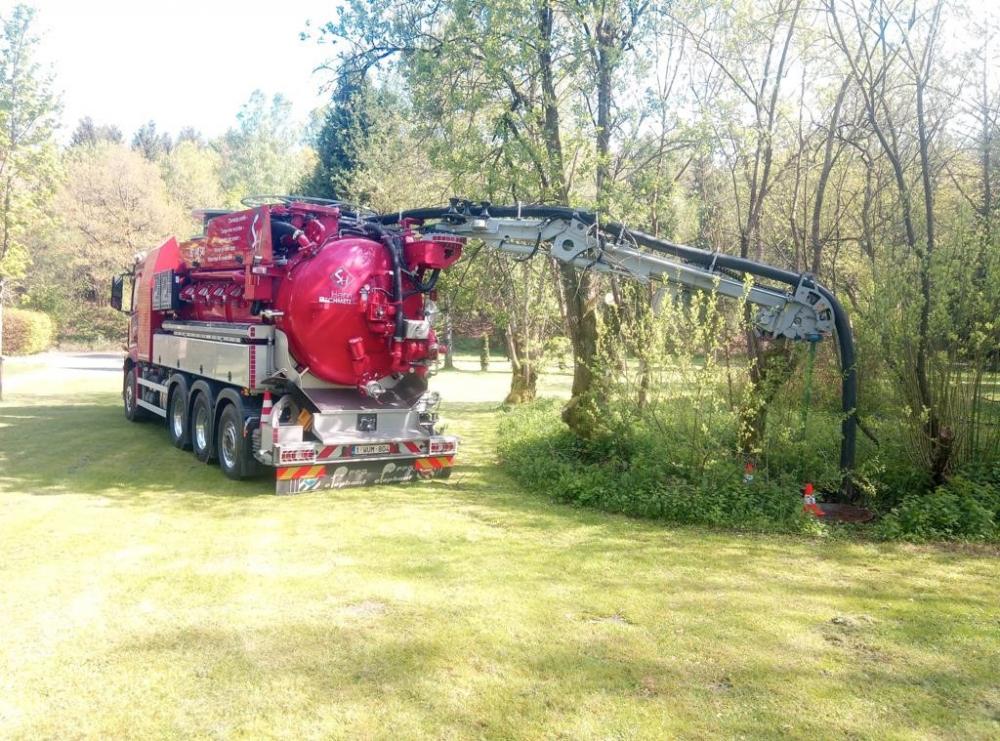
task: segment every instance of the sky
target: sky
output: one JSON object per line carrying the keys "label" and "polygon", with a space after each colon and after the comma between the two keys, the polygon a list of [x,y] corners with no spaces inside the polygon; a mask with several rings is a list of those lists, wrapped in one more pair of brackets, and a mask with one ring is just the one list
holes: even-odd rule
{"label": "sky", "polygon": [[[310,111],[323,104],[327,96],[319,91],[329,76],[313,71],[332,56],[331,46],[300,40],[300,33],[335,17],[336,0],[289,0],[285,2],[254,0],[131,0],[26,0],[38,10],[36,31],[42,36],[39,52],[40,61],[51,69],[63,104],[61,140],[67,141],[80,118],[89,115],[99,124],[116,124],[128,138],[141,124],[154,119],[158,129],[175,135],[182,127],[192,126],[212,138],[234,125],[237,111],[257,87],[269,95],[280,92],[293,103],[295,118],[305,122]],[[6,15],[14,3],[9,0],[0,0],[0,14]]]}

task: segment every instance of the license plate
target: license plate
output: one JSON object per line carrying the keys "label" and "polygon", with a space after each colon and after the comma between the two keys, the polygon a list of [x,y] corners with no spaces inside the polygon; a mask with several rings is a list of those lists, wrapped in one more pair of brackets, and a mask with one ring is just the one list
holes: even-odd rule
{"label": "license plate", "polygon": [[367,444],[365,445],[356,445],[352,447],[352,455],[367,455],[386,454],[392,452],[392,445],[388,444]]}

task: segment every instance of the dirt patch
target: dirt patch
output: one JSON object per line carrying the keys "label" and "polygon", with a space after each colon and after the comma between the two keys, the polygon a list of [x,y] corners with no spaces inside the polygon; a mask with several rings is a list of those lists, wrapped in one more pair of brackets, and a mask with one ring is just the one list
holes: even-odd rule
{"label": "dirt patch", "polygon": [[339,608],[336,613],[341,617],[351,619],[370,619],[384,614],[387,610],[387,605],[381,602],[372,600],[366,600],[361,602],[349,604]]}
{"label": "dirt patch", "polygon": [[823,637],[828,644],[844,648],[860,660],[870,662],[886,663],[890,661],[891,657],[865,639],[865,631],[877,622],[872,616],[864,614],[858,615],[838,615],[832,618],[824,628]]}
{"label": "dirt patch", "polygon": [[715,693],[724,693],[730,691],[734,688],[734,684],[729,676],[724,676],[708,685]]}
{"label": "dirt patch", "polygon": [[858,629],[864,626],[874,624],[876,621],[872,616],[863,614],[861,615],[840,615],[833,617],[830,621],[831,624],[842,628],[851,629]]}
{"label": "dirt patch", "polygon": [[607,616],[599,616],[588,618],[587,622],[594,623],[613,624],[627,626],[634,625],[627,617],[619,613],[615,613]]}

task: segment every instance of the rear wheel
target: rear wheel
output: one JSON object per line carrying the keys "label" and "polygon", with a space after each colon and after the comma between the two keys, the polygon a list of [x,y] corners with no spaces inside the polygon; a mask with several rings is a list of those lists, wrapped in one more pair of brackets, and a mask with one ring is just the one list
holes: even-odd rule
{"label": "rear wheel", "polygon": [[188,413],[188,396],[186,390],[182,384],[177,384],[172,394],[167,419],[167,425],[170,438],[174,446],[181,449],[187,449],[191,447]]}
{"label": "rear wheel", "polygon": [[190,434],[192,448],[196,457],[203,462],[210,462],[214,457],[212,442],[212,411],[206,393],[199,393],[195,398],[191,411]]}
{"label": "rear wheel", "polygon": [[126,419],[133,422],[145,421],[149,416],[145,410],[138,406],[137,377],[135,369],[131,368],[126,375],[123,392],[124,408]]}
{"label": "rear wheel", "polygon": [[216,447],[220,468],[227,477],[238,480],[249,478],[257,474],[259,470],[257,462],[253,457],[250,447],[250,440],[243,435],[243,421],[234,404],[227,404],[221,415],[217,431]]}

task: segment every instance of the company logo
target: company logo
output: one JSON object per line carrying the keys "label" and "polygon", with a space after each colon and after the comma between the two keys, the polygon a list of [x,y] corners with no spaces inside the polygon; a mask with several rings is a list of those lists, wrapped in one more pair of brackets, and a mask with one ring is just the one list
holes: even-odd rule
{"label": "company logo", "polygon": [[250,229],[251,237],[251,252],[255,254],[257,253],[260,244],[261,234],[261,229],[259,228],[260,212],[256,212]]}
{"label": "company logo", "polygon": [[331,280],[340,288],[346,288],[353,280],[353,276],[342,267],[331,274]]}

